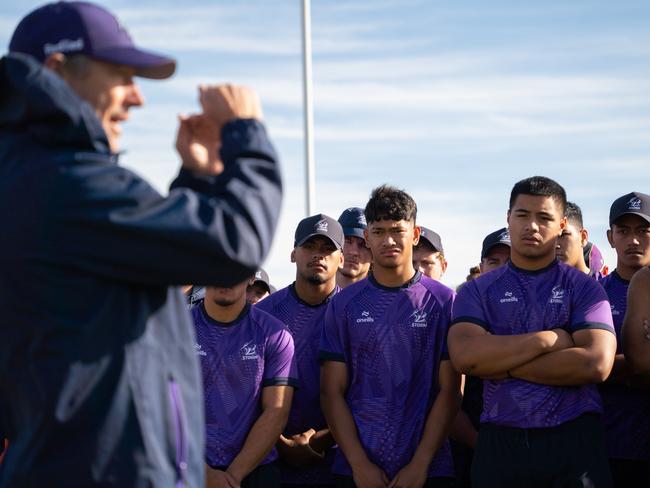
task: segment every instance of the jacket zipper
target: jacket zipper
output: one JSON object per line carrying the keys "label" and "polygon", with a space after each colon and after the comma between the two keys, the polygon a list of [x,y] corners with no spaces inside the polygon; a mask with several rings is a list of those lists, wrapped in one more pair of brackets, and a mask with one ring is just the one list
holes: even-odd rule
{"label": "jacket zipper", "polygon": [[187,469],[187,447],[185,427],[183,423],[183,412],[184,414],[183,403],[180,388],[172,376],[169,376],[169,395],[172,414],[172,421],[174,426],[175,436],[175,466],[177,477],[176,488],[183,488],[187,486],[185,478],[185,473]]}

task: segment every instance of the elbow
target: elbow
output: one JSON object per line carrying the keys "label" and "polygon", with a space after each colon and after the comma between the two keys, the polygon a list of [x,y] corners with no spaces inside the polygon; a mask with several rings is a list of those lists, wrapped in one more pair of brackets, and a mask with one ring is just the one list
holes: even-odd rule
{"label": "elbow", "polygon": [[614,364],[615,354],[602,354],[589,360],[587,366],[586,370],[588,373],[588,383],[603,383],[610,375]]}
{"label": "elbow", "polygon": [[450,349],[450,358],[453,366],[456,371],[463,374],[471,374],[475,371],[476,367],[475,363],[466,351],[458,350],[454,350],[453,353]]}

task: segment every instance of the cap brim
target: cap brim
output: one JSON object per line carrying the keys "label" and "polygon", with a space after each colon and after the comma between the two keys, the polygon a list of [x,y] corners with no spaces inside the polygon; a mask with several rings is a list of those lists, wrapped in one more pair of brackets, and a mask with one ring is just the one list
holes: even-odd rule
{"label": "cap brim", "polygon": [[165,79],[170,77],[174,74],[176,67],[176,62],[174,59],[138,49],[134,47],[118,47],[94,52],[91,56],[92,58],[111,63],[123,65],[134,68],[136,76],[151,79]]}
{"label": "cap brim", "polygon": [[343,232],[345,237],[350,236],[358,237],[365,240],[364,232],[363,229],[356,227],[343,227]]}
{"label": "cap brim", "polygon": [[328,239],[334,244],[337,249],[342,249],[342,246],[340,245],[328,235],[323,233],[319,233],[318,232],[310,234],[309,234],[300,241],[296,242],[296,247],[302,246],[304,243],[312,237],[316,236],[320,236],[324,237]]}
{"label": "cap brim", "polygon": [[626,215],[636,215],[642,218],[647,222],[650,223],[650,216],[647,215],[641,212],[629,211],[621,213],[614,218],[610,220],[610,226],[614,224],[617,220]]}

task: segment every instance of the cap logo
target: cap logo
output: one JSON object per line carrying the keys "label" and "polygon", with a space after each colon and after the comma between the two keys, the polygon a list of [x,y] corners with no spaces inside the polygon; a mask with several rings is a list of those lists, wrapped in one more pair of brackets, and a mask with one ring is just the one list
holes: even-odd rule
{"label": "cap logo", "polygon": [[328,222],[325,220],[323,219],[316,223],[315,228],[316,231],[324,232],[328,232]]}
{"label": "cap logo", "polygon": [[262,278],[261,271],[257,271],[255,274],[255,279],[257,280],[261,280]]}
{"label": "cap logo", "polygon": [[499,235],[498,240],[501,241],[510,241],[510,238],[508,230],[506,230]]}
{"label": "cap logo", "polygon": [[43,47],[44,55],[48,56],[53,53],[58,52],[65,53],[63,52],[81,51],[84,47],[84,40],[80,38],[76,40],[67,39],[63,39],[58,42],[53,44],[47,42]]}
{"label": "cap logo", "polygon": [[632,197],[628,202],[628,210],[641,210],[641,199],[637,197]]}

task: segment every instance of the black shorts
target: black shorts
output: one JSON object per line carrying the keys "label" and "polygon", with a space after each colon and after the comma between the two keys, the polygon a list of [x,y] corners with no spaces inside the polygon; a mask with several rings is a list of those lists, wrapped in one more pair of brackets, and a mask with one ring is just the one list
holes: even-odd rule
{"label": "black shorts", "polygon": [[472,488],[500,488],[515,487],[519,488],[584,487],[611,488],[612,482],[606,451],[603,429],[598,415],[586,414],[578,418],[555,427],[547,428],[526,429],[496,426],[491,424],[483,424],[480,430],[471,470]]}

